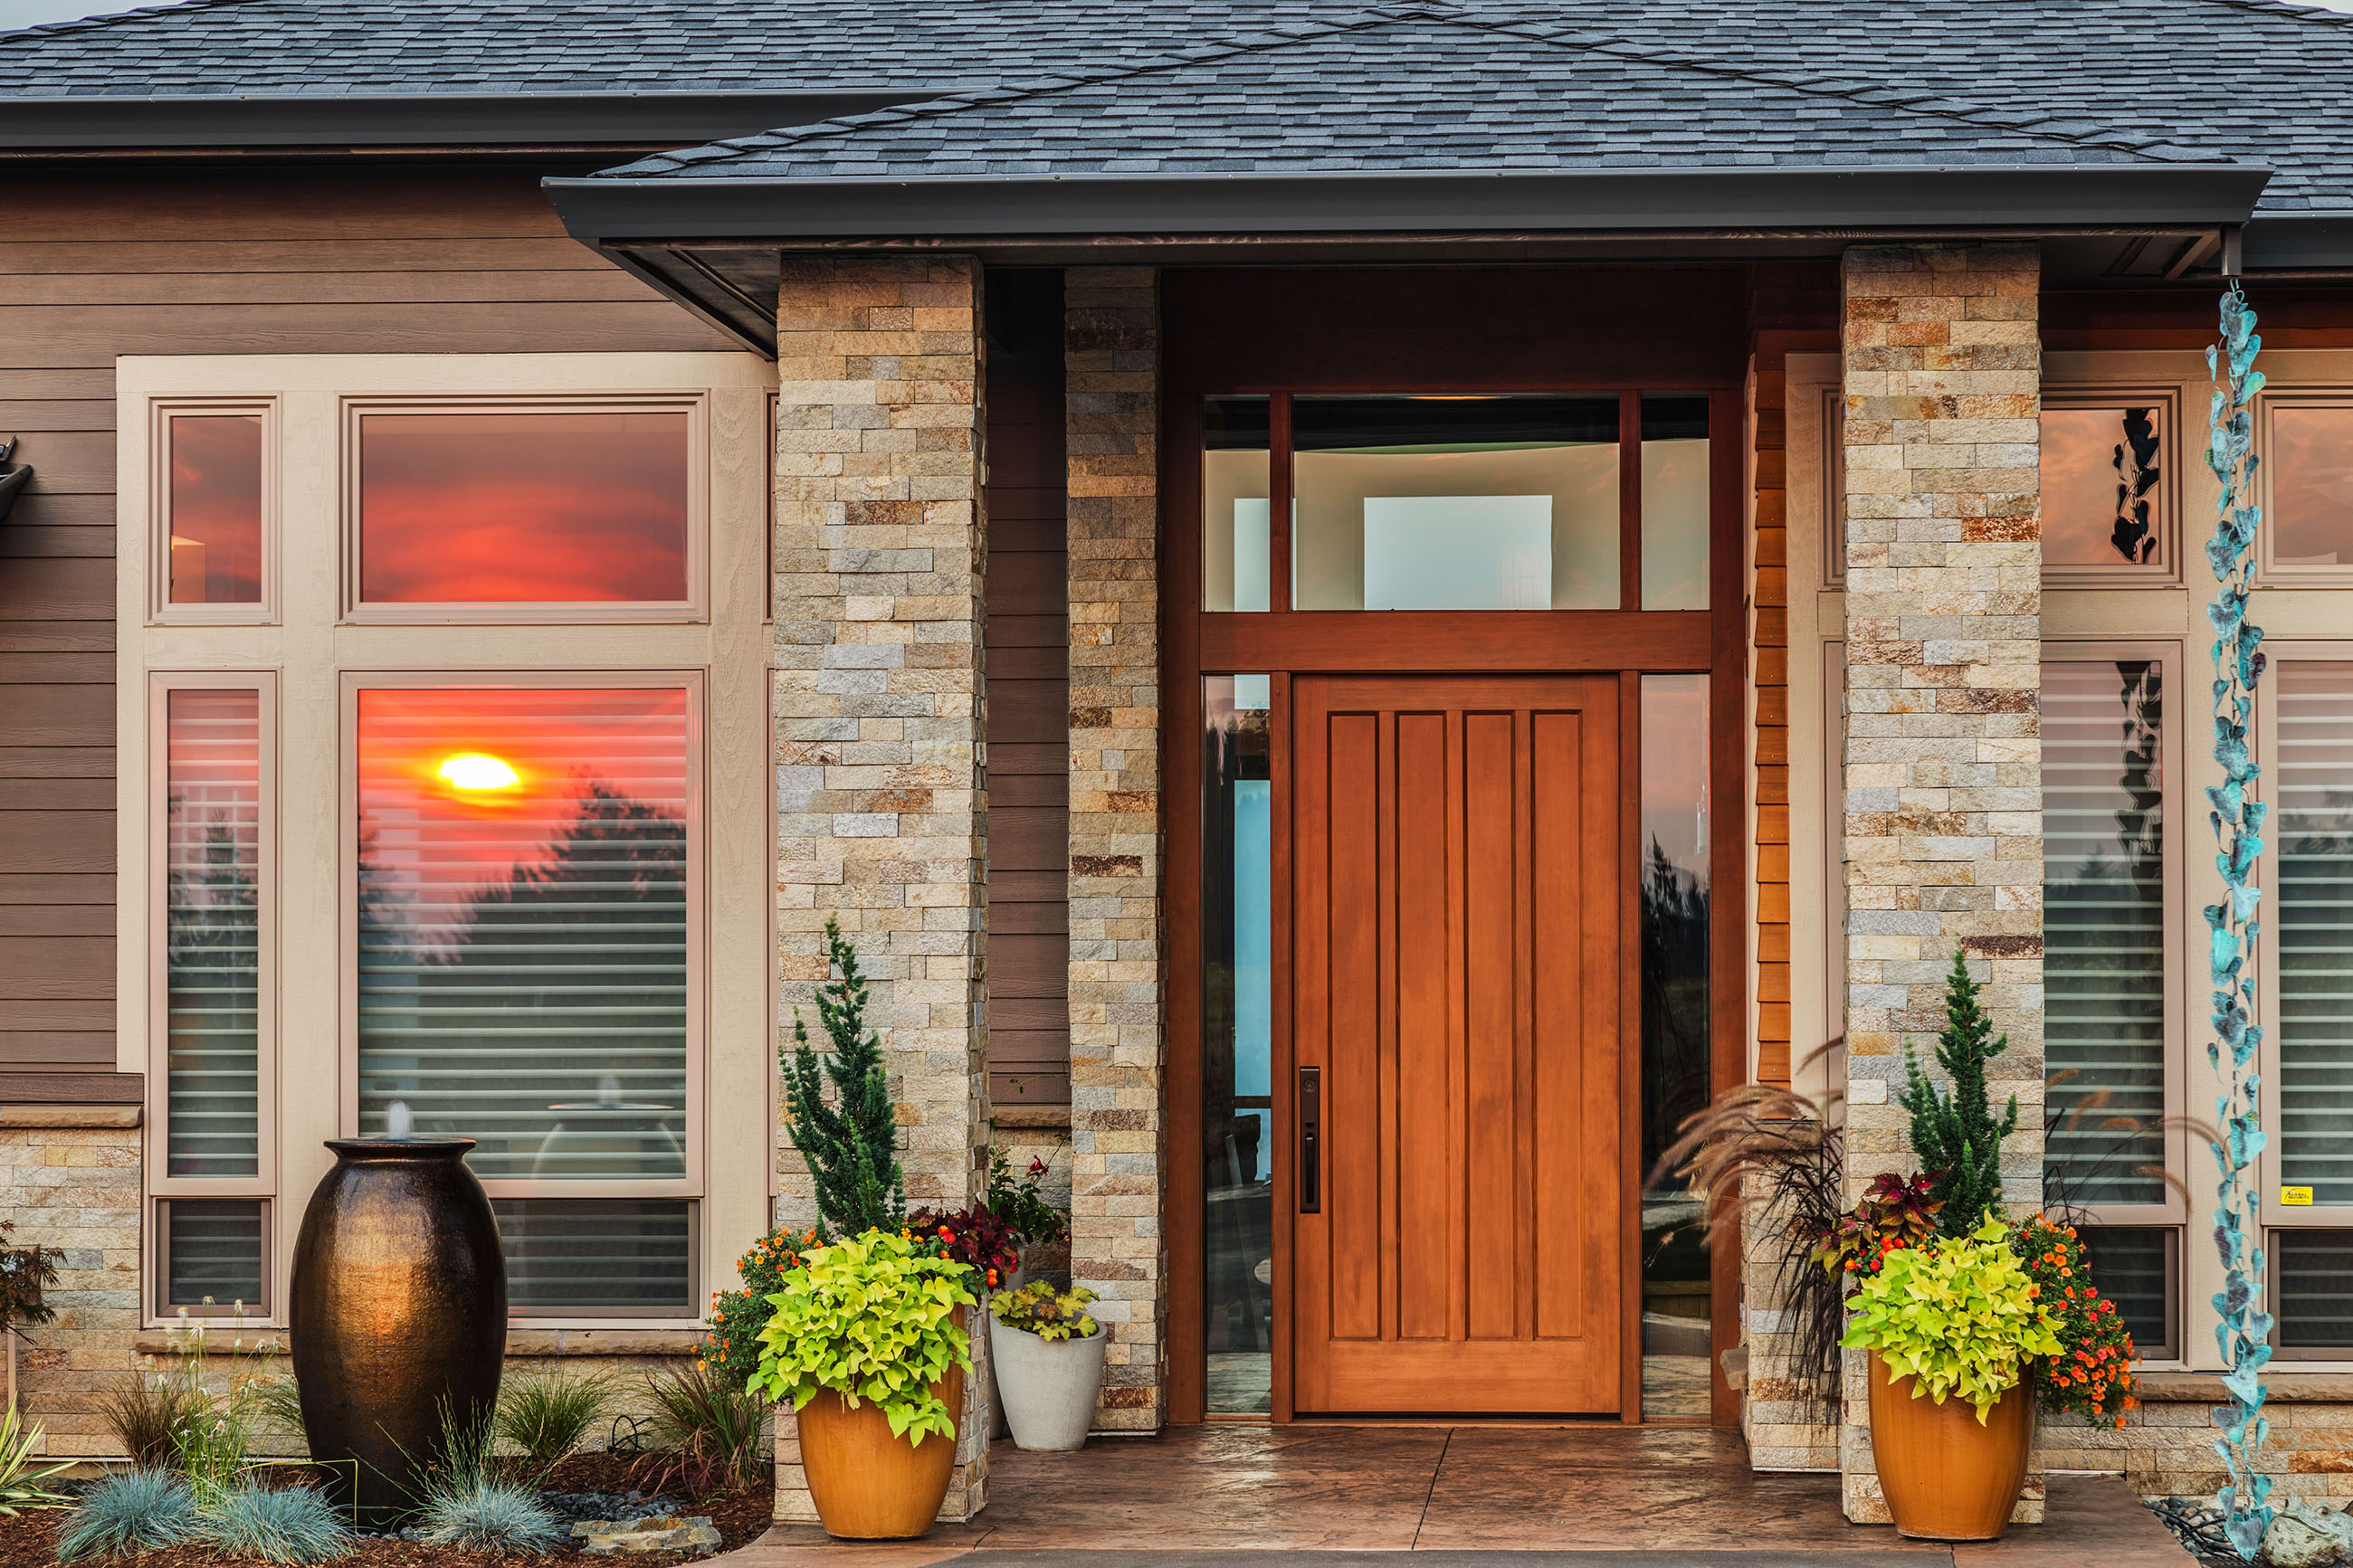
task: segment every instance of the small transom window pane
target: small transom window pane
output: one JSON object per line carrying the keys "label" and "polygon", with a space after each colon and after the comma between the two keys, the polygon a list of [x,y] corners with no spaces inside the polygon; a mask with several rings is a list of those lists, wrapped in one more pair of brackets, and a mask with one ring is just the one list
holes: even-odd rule
{"label": "small transom window pane", "polygon": [[367,414],[360,420],[360,584],[363,602],[427,604],[681,602],[689,598],[689,416],[685,411],[589,411]]}
{"label": "small transom window pane", "polygon": [[163,1308],[169,1311],[185,1306],[196,1316],[230,1316],[238,1301],[256,1316],[266,1310],[265,1205],[263,1200],[174,1198],[161,1204],[164,1257]]}
{"label": "small transom window pane", "polygon": [[2270,410],[2270,449],[2263,458],[2271,471],[2271,510],[2264,521],[2271,534],[2271,561],[2279,566],[2353,566],[2353,406],[2313,406],[2290,404]]}
{"label": "small transom window pane", "polygon": [[2353,664],[2292,660],[2277,665],[2277,758],[2272,837],[2278,852],[2279,1015],[2276,1025],[2281,1121],[2278,1131],[2283,1184],[2312,1187],[2316,1205],[2353,1205]]}
{"label": "small transom window pane", "polygon": [[678,1178],[685,1174],[690,818],[693,805],[687,695],[681,689],[543,689],[367,690],[358,694],[359,1100],[363,1131],[377,1133],[393,1101],[407,1105],[417,1131],[478,1139],[470,1161],[481,1177],[550,1181]]}
{"label": "small transom window pane", "polygon": [[2045,1057],[2052,1124],[2045,1156],[2048,1201],[2071,1205],[2164,1203],[2165,963],[2161,669],[2155,661],[2046,663],[2042,680],[2042,760],[2044,806]]}
{"label": "small transom window pane", "polygon": [[2176,1292],[2174,1282],[2179,1233],[2169,1228],[2099,1226],[2082,1231],[2092,1283],[2114,1303],[2141,1360],[2168,1360],[2180,1352],[2174,1330]]}
{"label": "small transom window pane", "polygon": [[1270,465],[1270,400],[1264,395],[1210,397],[1204,404],[1202,473],[1203,608],[1208,611],[1264,612],[1271,608]]}
{"label": "small transom window pane", "polygon": [[259,415],[178,415],[168,418],[168,603],[176,605],[261,603],[263,561],[263,419]]}
{"label": "small transom window pane", "polygon": [[528,1316],[604,1310],[620,1315],[694,1315],[697,1306],[691,1269],[693,1236],[691,1204],[683,1201],[644,1199],[495,1199],[492,1204],[505,1256],[511,1315]]}
{"label": "small transom window pane", "polygon": [[166,694],[166,818],[164,826],[166,1016],[166,1166],[172,1177],[252,1177],[259,1170],[260,706],[257,689],[179,689]]}
{"label": "small transom window pane", "polygon": [[1641,608],[1648,610],[1706,609],[1708,602],[1710,470],[1709,453],[1709,399],[1703,395],[1649,395],[1642,397],[1641,461]]}
{"label": "small transom window pane", "polygon": [[2138,566],[2157,561],[2160,546],[2161,463],[2171,459],[2159,450],[2163,407],[2154,405],[2121,405],[2111,406],[2044,408],[2042,416],[2042,552],[2046,565]]}
{"label": "small transom window pane", "polygon": [[1293,405],[1296,520],[1293,531],[1294,603],[1301,609],[1527,610],[1617,607],[1619,601],[1619,407],[1615,397],[1296,397]]}

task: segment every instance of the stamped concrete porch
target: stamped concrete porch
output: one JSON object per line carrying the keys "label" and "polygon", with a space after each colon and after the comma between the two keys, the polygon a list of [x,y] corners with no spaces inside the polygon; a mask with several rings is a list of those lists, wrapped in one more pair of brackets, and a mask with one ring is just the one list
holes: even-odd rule
{"label": "stamped concrete porch", "polygon": [[2116,1477],[2052,1476],[2049,1524],[2019,1528],[1997,1545],[1952,1547],[1902,1542],[1890,1528],[1850,1526],[1841,1513],[1837,1476],[1758,1476],[1750,1470],[1737,1433],[1623,1427],[1293,1426],[1177,1427],[1156,1438],[1096,1439],[1076,1455],[1025,1454],[1001,1442],[991,1454],[987,1511],[969,1526],[941,1526],[922,1542],[858,1545],[832,1542],[813,1526],[780,1526],[753,1545],[718,1560],[733,1568],[799,1568],[856,1563],[880,1568],[922,1568],[965,1560],[963,1568],[1178,1568],[1255,1560],[1347,1568],[1399,1552],[1426,1552],[1429,1568],[1637,1565],[1651,1568],[2189,1568],[2193,1562]]}

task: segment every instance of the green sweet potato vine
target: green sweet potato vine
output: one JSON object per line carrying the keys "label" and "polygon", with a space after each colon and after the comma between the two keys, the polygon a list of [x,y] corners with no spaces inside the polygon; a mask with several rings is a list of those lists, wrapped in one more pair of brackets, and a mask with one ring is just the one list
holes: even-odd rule
{"label": "green sweet potato vine", "polygon": [[804,1252],[769,1300],[775,1311],[759,1332],[760,1363],[752,1385],[799,1410],[822,1390],[839,1394],[853,1410],[870,1399],[881,1407],[894,1433],[919,1446],[927,1434],[955,1438],[955,1415],[931,1388],[952,1366],[971,1370],[969,1342],[956,1309],[976,1305],[967,1268],[908,1235],[872,1231]]}

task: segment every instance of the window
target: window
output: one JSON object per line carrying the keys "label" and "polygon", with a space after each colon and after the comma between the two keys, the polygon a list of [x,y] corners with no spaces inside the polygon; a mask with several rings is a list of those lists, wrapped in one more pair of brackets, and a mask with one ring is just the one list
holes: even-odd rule
{"label": "window", "polygon": [[359,687],[352,693],[357,805],[352,884],[358,1124],[364,1135],[379,1132],[394,1102],[405,1104],[418,1132],[475,1138],[470,1163],[498,1204],[515,1306],[694,1313],[691,1206],[681,1197],[695,1164],[689,1105],[699,1018],[693,978],[699,934],[698,738],[690,683],[610,685]]}
{"label": "window", "polygon": [[2340,584],[2353,583],[2353,395],[2271,394],[2263,399],[2261,455],[2267,496],[2263,545],[2264,574],[2282,579],[2316,579]]}
{"label": "window", "polygon": [[1704,395],[1644,395],[1641,400],[1641,607],[1646,610],[1703,610],[1708,607],[1709,516],[1710,507],[1709,400]]}
{"label": "window", "polygon": [[1202,468],[1203,609],[1213,611],[1263,612],[1270,608],[1271,561],[1270,510],[1270,398],[1260,396],[1213,397],[1205,401]]}
{"label": "window", "polygon": [[247,623],[269,618],[274,602],[275,483],[275,407],[268,403],[166,403],[155,410],[154,440],[160,460],[156,468],[153,548],[157,563],[150,603],[151,616],[160,622]]}
{"label": "window", "polygon": [[351,407],[356,520],[351,611],[359,619],[687,619],[699,614],[701,495],[693,456],[700,444],[700,405],[490,405],[459,409],[354,403]]}
{"label": "window", "polygon": [[1294,488],[1293,592],[1296,607],[1310,610],[1525,610],[1618,607],[1620,558],[1619,398],[1602,397],[1302,396],[1292,400]]}
{"label": "window", "polygon": [[269,676],[158,677],[151,709],[160,780],[151,836],[154,865],[153,1036],[161,1111],[151,1130],[151,1187],[158,1194],[159,1311],[216,1304],[226,1316],[237,1300],[261,1310],[267,1296],[266,1204],[273,1150],[261,1088],[275,1061],[272,1034],[274,826],[270,723],[275,689]]}
{"label": "window", "polygon": [[2042,562],[2046,578],[2072,583],[2135,585],[2177,579],[2179,553],[2172,465],[2177,392],[2169,388],[2117,394],[2052,388],[2045,393],[2041,421]]}

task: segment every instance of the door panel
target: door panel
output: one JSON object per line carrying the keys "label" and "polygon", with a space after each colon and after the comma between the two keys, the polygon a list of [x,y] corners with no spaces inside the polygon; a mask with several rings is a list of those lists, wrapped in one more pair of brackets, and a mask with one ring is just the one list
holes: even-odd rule
{"label": "door panel", "polygon": [[1293,681],[1293,1058],[1323,1072],[1322,1206],[1295,1217],[1294,1404],[1301,1413],[1615,1413],[1620,1406],[1622,1152],[1620,1131],[1618,684],[1609,678],[1300,677]]}

